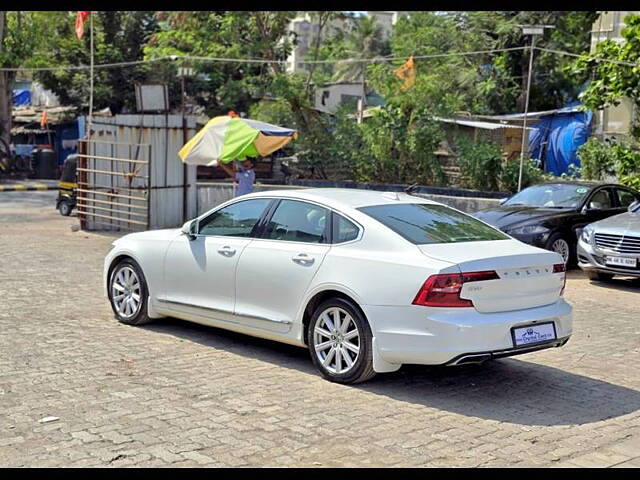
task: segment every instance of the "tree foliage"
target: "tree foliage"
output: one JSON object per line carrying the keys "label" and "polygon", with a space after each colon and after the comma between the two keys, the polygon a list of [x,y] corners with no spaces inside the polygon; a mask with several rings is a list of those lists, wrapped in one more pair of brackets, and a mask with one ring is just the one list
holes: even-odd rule
{"label": "tree foliage", "polygon": [[[64,104],[77,106],[84,110],[88,107],[90,70],[69,70],[64,67],[90,64],[90,39],[89,28],[85,25],[85,34],[79,41],[74,32],[75,12],[49,12],[51,16],[53,30],[46,42],[42,44],[34,57],[39,62],[61,67],[53,72],[39,72],[35,76],[44,86],[58,95]],[[158,27],[152,11],[105,11],[94,13],[94,64],[138,61],[142,59],[144,45]],[[109,107],[113,113],[120,113],[125,109],[135,109],[135,84],[152,79],[153,65],[134,65],[117,68],[100,68],[94,70],[94,109],[101,109]]]}
{"label": "tree foliage", "polygon": [[[44,12],[0,11],[0,67],[9,68],[38,66],[37,58],[33,55],[47,40],[51,32],[50,12]],[[5,142],[9,142],[13,100],[12,90],[16,76],[16,71],[2,71],[0,75],[0,136]]]}
{"label": "tree foliage", "polygon": [[[262,59],[270,61],[286,59],[293,41],[286,28],[296,12],[285,11],[221,12],[194,11],[190,12],[159,12],[157,16],[160,28],[150,39],[145,48],[145,58],[151,59],[173,55],[201,57]],[[196,81],[191,81],[189,90],[195,93],[195,100],[204,107],[208,115],[220,115],[231,109],[247,112],[253,104],[261,100],[267,91],[274,75],[281,74],[280,64],[191,61],[187,65],[195,68],[201,74]]]}
{"label": "tree foliage", "polygon": [[[620,31],[624,41],[620,43],[613,40],[607,40],[597,43],[594,54],[583,54],[568,70],[575,75],[589,76],[591,81],[581,96],[583,103],[586,107],[594,110],[614,105],[618,105],[623,98],[629,98],[637,108],[640,104],[640,15],[626,15],[625,20],[626,26]],[[640,138],[640,126],[636,123],[632,124],[631,135],[636,138]]]}

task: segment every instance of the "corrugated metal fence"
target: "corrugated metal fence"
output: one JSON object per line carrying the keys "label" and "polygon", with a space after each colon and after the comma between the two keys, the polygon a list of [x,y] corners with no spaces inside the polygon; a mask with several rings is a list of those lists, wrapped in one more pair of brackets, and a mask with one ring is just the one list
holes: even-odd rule
{"label": "corrugated metal fence", "polygon": [[[133,114],[124,114],[111,117],[94,117],[92,125],[92,144],[86,153],[91,156],[104,158],[94,160],[95,170],[101,170],[105,173],[91,172],[92,180],[95,185],[113,186],[113,193],[134,187],[148,190],[148,228],[152,229],[176,227],[197,214],[196,174],[196,166],[185,166],[178,157],[178,152],[185,142],[196,133],[196,117],[187,115],[184,129],[181,115],[158,114],[151,115]],[[122,172],[124,162],[112,162],[113,157],[136,162],[148,161],[148,165],[143,166],[144,170]],[[90,218],[86,218],[86,229],[105,229],[104,220],[102,226],[94,225]],[[130,161],[128,165],[137,165]],[[131,174],[137,172],[137,177]]]}

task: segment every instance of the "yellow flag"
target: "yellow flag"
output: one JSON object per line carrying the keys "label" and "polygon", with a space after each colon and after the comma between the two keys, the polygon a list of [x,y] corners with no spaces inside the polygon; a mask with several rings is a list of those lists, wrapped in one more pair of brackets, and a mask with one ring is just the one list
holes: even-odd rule
{"label": "yellow flag", "polygon": [[416,75],[417,71],[413,57],[414,56],[410,56],[406,63],[402,66],[394,70],[394,75],[398,78],[405,81],[401,89],[401,90],[405,91],[414,85],[416,80]]}

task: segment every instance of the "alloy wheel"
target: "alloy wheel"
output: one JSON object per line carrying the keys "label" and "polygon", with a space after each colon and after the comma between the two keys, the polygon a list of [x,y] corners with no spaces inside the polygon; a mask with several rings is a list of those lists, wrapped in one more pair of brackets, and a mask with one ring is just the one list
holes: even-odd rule
{"label": "alloy wheel", "polygon": [[118,314],[125,318],[130,318],[136,315],[140,308],[141,302],[141,284],[137,274],[130,266],[126,265],[119,269],[113,274],[112,281],[112,296],[113,304]]}
{"label": "alloy wheel", "polygon": [[565,239],[560,238],[556,240],[552,243],[551,250],[561,255],[563,259],[565,264],[567,264],[569,259],[569,246]]}
{"label": "alloy wheel", "polygon": [[331,307],[322,312],[317,318],[314,328],[313,345],[315,353],[323,368],[334,374],[343,374],[348,372],[354,367],[360,353],[360,334],[356,322],[346,310],[338,307]]}

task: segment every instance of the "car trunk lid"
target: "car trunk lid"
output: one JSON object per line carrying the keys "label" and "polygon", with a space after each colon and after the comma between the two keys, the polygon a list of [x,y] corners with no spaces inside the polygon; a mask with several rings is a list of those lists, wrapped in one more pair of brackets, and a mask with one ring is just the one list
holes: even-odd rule
{"label": "car trunk lid", "polygon": [[557,301],[564,286],[564,272],[554,273],[554,264],[562,264],[562,258],[556,253],[530,246],[516,240],[505,240],[428,244],[418,246],[423,254],[436,259],[453,262],[461,272],[495,271],[500,279],[469,282],[464,284],[460,293],[460,298],[471,300],[477,311],[485,313],[527,309],[551,304]]}

